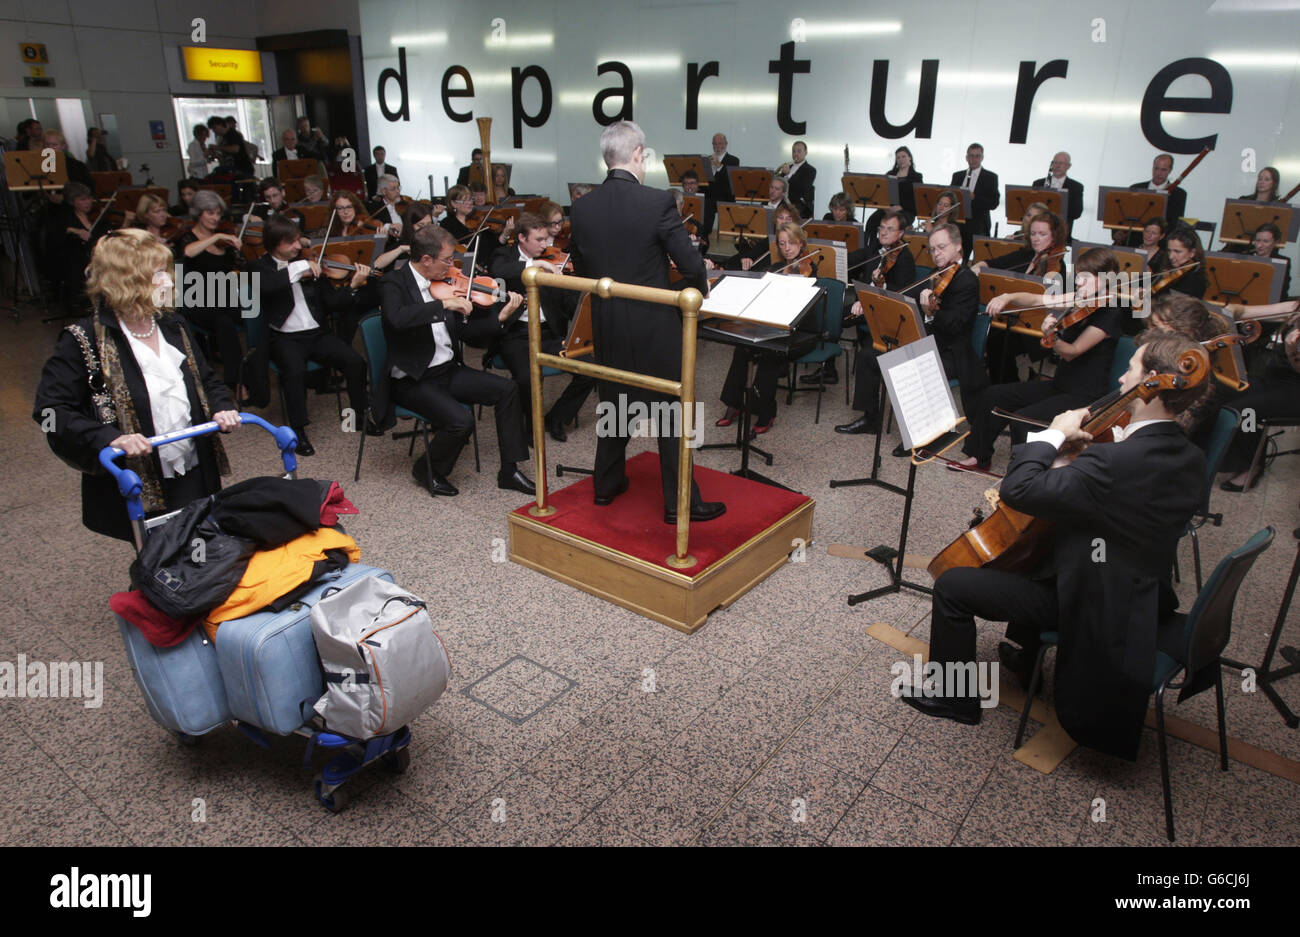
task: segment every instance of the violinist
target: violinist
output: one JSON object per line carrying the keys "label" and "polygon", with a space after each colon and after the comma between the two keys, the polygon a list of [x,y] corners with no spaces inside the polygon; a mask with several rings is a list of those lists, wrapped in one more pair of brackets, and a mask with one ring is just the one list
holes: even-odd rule
{"label": "violinist", "polygon": [[[945,373],[959,382],[964,414],[974,414],[979,396],[989,381],[982,361],[976,355],[971,341],[979,306],[978,277],[964,266],[961,232],[957,225],[949,222],[937,225],[928,235],[929,250],[936,266],[936,273],[931,285],[924,287],[920,293],[919,304],[929,334],[935,335]],[[900,446],[893,451],[898,457],[907,454]]]}
{"label": "violinist", "polygon": [[[872,335],[862,322],[863,311],[861,301],[853,301],[849,318],[860,326],[859,350],[855,358],[853,409],[863,414],[848,423],[835,426],[835,431],[844,434],[879,433],[881,418],[878,408],[881,377]],[[870,281],[873,285],[897,292],[916,280],[915,262],[902,237],[908,218],[899,210],[886,213],[877,230],[877,251],[861,270],[858,278]],[[832,360],[824,366],[823,383],[834,383],[839,379]],[[812,383],[806,375],[801,381]]]}
{"label": "violinist", "polygon": [[1263,458],[1253,474],[1250,469],[1260,442],[1261,419],[1300,418],[1300,302],[1293,300],[1286,303],[1272,304],[1268,307],[1245,307],[1248,313],[1253,309],[1287,310],[1293,313],[1278,329],[1276,340],[1266,347],[1261,365],[1251,369],[1251,387],[1232,398],[1229,405],[1241,412],[1251,408],[1255,415],[1255,432],[1247,432],[1240,424],[1235,432],[1221,466],[1222,470],[1234,474],[1219,487],[1224,491],[1239,492],[1256,487],[1269,460]]}
{"label": "violinist", "polygon": [[1151,264],[1152,273],[1156,275],[1153,280],[1151,291],[1157,294],[1166,289],[1202,299],[1208,286],[1208,280],[1204,271],[1204,251],[1195,232],[1185,225],[1176,225],[1166,238],[1166,244],[1163,256],[1158,256]]}
{"label": "violinist", "polygon": [[537,214],[545,221],[549,241],[546,247],[553,248],[558,252],[563,254],[568,252],[570,237],[568,226],[562,207],[557,203],[547,200],[538,207]]}
{"label": "violinist", "polygon": [[258,186],[259,199],[266,203],[269,213],[268,217],[273,216],[283,217],[295,224],[299,229],[301,235],[300,240],[300,247],[304,248],[310,247],[310,240],[303,231],[305,223],[303,216],[298,210],[289,206],[286,200],[283,186],[277,178],[271,177],[261,180]]}
{"label": "violinist", "polygon": [[[548,273],[561,274],[561,268],[540,257],[551,243],[553,226],[546,221],[546,214],[526,213],[520,215],[517,227],[517,244],[500,246],[491,259],[488,272],[492,277],[501,278],[510,292],[524,294],[522,274],[527,267],[537,267]],[[525,402],[525,429],[531,438],[531,386],[529,360],[528,320],[533,311],[528,305],[526,301],[509,321],[493,345],[489,345],[485,358],[500,354],[518,389],[520,402]],[[551,288],[542,288],[539,297],[541,309],[537,311],[542,325],[542,351],[549,354],[558,354],[568,330],[568,324],[576,309],[579,293]],[[544,427],[555,441],[567,441],[565,424],[576,421],[579,410],[595,385],[594,379],[574,374],[560,397],[545,415]],[[550,202],[552,219],[564,220],[559,206]]]}
{"label": "violinist", "polygon": [[[1006,310],[1045,304],[1054,310],[1043,321],[1044,337],[1052,335],[1058,322],[1069,312],[1096,307],[1087,317],[1056,333],[1051,350],[1060,359],[1052,380],[1003,383],[987,387],[973,409],[966,410],[971,429],[962,446],[967,457],[956,465],[988,471],[996,439],[1008,421],[994,414],[994,408],[1045,421],[1064,411],[1085,406],[1110,390],[1110,370],[1118,337],[1122,334],[1125,315],[1119,300],[1102,292],[1105,281],[1114,282],[1119,273],[1118,259],[1109,249],[1088,249],[1076,264],[1076,292],[1070,296],[1010,293],[994,297],[986,308],[991,316]],[[1024,424],[1012,422],[1012,446],[1022,443],[1027,433]]]}
{"label": "violinist", "polygon": [[1045,209],[1028,221],[1026,228],[1026,246],[1015,251],[988,261],[980,261],[972,265],[971,270],[977,274],[984,268],[1000,269],[1026,273],[1031,276],[1042,277],[1054,276],[1060,278],[1065,274],[1065,255],[1068,236],[1066,226],[1057,215]]}
{"label": "violinist", "polygon": [[[1146,252],[1144,265],[1149,271],[1154,263],[1166,264],[1168,259],[1163,257],[1164,246],[1163,242],[1169,225],[1162,216],[1154,216],[1145,222],[1138,247]],[[1162,259],[1157,260],[1157,255],[1162,255]]]}
{"label": "violinist", "polygon": [[[762,435],[772,428],[776,412],[776,385],[786,366],[786,359],[775,355],[765,354],[758,356],[755,383],[758,393],[754,416],[753,433]],[[786,221],[778,226],[776,240],[779,256],[776,268],[786,266],[784,273],[793,276],[815,277],[815,272],[811,260],[805,260],[792,266],[787,266],[802,257],[807,251],[807,236],[802,227],[794,221]],[[715,424],[722,427],[730,426],[738,416],[742,405],[748,376],[749,354],[737,345],[721,393],[721,400],[727,407],[723,417]]]}
{"label": "violinist", "polygon": [[[457,244],[449,232],[431,224],[414,235],[409,264],[382,279],[380,287],[383,323],[389,353],[391,400],[429,418],[437,431],[423,456],[414,464],[412,476],[433,495],[454,496],[459,492],[447,479],[474,427],[474,416],[465,404],[493,404],[501,460],[497,487],[535,495],[533,483],[517,466],[529,458],[522,405],[516,384],[507,378],[465,366],[460,348],[462,340],[481,344],[493,338],[525,300],[519,293],[509,293],[507,301],[486,308],[488,313],[472,315],[471,301],[460,295],[437,300],[431,291],[438,291],[451,272]],[[388,414],[377,414],[382,425],[391,425]]]}
{"label": "violinist", "polygon": [[[327,290],[322,282],[321,268],[314,259],[300,259],[300,229],[286,217],[272,216],[264,224],[264,243],[268,252],[250,264],[250,270],[258,274],[262,314],[269,329],[252,359],[260,365],[268,356],[279,368],[287,421],[298,437],[296,453],[307,457],[316,453],[304,430],[310,421],[307,412],[307,365],[310,360],[342,372],[346,382],[349,402],[355,414],[367,413],[366,368],[364,358],[328,328],[332,313],[350,303],[351,297],[342,291]],[[363,287],[370,269],[359,264],[349,283],[353,290]]]}
{"label": "violinist", "polygon": [[702,216],[684,216],[683,204],[685,196],[700,197],[699,179],[694,170],[686,170],[680,177],[683,200],[678,203],[679,214],[683,214],[683,220],[692,241],[700,250],[702,254],[707,253],[710,241],[709,234],[704,228]]}
{"label": "violinist", "polygon": [[383,176],[390,176],[394,179],[400,178],[396,167],[386,163],[386,149],[381,146],[375,146],[372,152],[374,162],[364,170],[367,199],[374,200],[382,195]]}
{"label": "violinist", "polygon": [[[232,283],[237,268],[242,265],[242,241],[221,222],[226,209],[224,201],[211,190],[199,190],[191,201],[190,216],[193,226],[174,240],[173,249],[177,262],[177,290],[183,289],[191,273],[202,275],[204,284],[218,282],[218,277]],[[238,330],[242,316],[237,289],[214,290],[202,289],[199,297],[191,297],[187,289],[181,313],[189,322],[210,337],[209,342],[222,364],[223,381],[234,390],[238,385],[242,351]],[[270,400],[268,392],[258,398],[257,404],[263,406]],[[243,395],[236,393],[236,402],[244,406]]]}
{"label": "violinist", "polygon": [[473,202],[473,209],[484,208],[487,204],[487,189],[484,183],[475,181],[470,183],[468,187],[470,191]]}
{"label": "violinist", "polygon": [[[769,263],[771,258],[770,241],[752,235],[750,236],[737,238],[734,245],[738,252],[723,265],[726,269],[739,269],[747,271],[757,266],[762,267]],[[787,202],[779,206],[774,212],[773,222],[775,230],[779,231],[787,224],[792,223],[797,226],[801,226],[802,220],[794,207]]]}
{"label": "violinist", "polygon": [[823,217],[822,221],[843,224],[856,224],[856,220],[853,215],[853,203],[845,192],[836,192],[829,200],[827,213]]}
{"label": "violinist", "polygon": [[770,209],[775,209],[784,203],[788,202],[798,210],[798,206],[791,202],[787,198],[787,185],[784,179],[779,176],[774,175],[771,180],[769,186],[769,200],[766,207]]}
{"label": "violinist", "polygon": [[378,184],[379,195],[366,204],[366,208],[373,217],[385,226],[384,233],[393,238],[400,235],[403,219],[403,215],[410,200],[401,196],[401,182],[396,176],[386,175],[380,177]]}
{"label": "violinist", "polygon": [[[702,255],[706,254],[708,246],[708,241],[699,237],[696,232],[700,230],[700,223],[694,216],[686,214],[684,206],[685,193],[678,189],[668,190],[673,194],[677,210],[688,233],[692,245],[698,248]],[[706,265],[713,264],[706,256]]]}
{"label": "violinist", "polygon": [[[1136,396],[1127,406],[1131,419],[1121,442],[1091,444],[1069,463],[1054,468],[1062,443],[1086,443],[1090,437],[1081,429],[1087,410],[1067,410],[1015,449],[1000,491],[1001,500],[1014,509],[1057,524],[1032,573],[965,567],[950,568],[935,580],[930,627],[930,659],[950,676],[966,665],[974,673],[978,619],[1009,622],[1006,636],[1021,647],[1004,642],[997,651],[1003,670],[1027,687],[1042,632],[1055,631],[1060,637],[1055,676],[1055,705],[1062,726],[1077,742],[1118,757],[1135,760],[1148,705],[1157,650],[1180,646],[1181,631],[1169,646],[1162,625],[1178,603],[1169,581],[1179,541],[1199,503],[1206,470],[1205,457],[1189,442],[1173,419],[1205,392],[1204,385],[1159,391],[1147,401]],[[1179,335],[1156,336],[1135,351],[1120,387],[1128,391],[1153,374],[1176,374],[1179,356],[1196,350],[1194,341]],[[945,684],[941,676],[938,695],[904,689],[903,702],[927,715],[975,725],[982,715],[973,680],[965,688]],[[1106,546],[1105,562],[1096,562],[1098,543]]]}
{"label": "violinist", "polygon": [[956,192],[943,191],[936,200],[929,218],[916,218],[916,226],[919,231],[928,234],[940,225],[952,223],[952,218],[960,201],[960,197]]}
{"label": "violinist", "polygon": [[777,169],[776,174],[786,182],[786,196],[804,217],[813,217],[815,201],[815,185],[816,169],[806,162],[807,148],[805,141],[796,141],[792,146],[791,153],[792,159]]}
{"label": "violinist", "polygon": [[169,214],[184,218],[189,216],[190,209],[195,193],[199,191],[201,183],[199,179],[187,178],[179,181],[177,185],[178,197],[178,203],[169,207]]}
{"label": "violinist", "polygon": [[474,207],[474,197],[466,185],[458,184],[449,189],[446,199],[449,210],[440,221],[441,226],[454,236],[456,240],[464,245],[474,231],[468,224],[468,218]]}
{"label": "violinist", "polygon": [[314,174],[302,178],[304,197],[301,204],[317,204],[326,200],[328,186],[323,176]]}
{"label": "violinist", "polygon": [[498,205],[504,204],[507,199],[516,195],[516,191],[509,187],[510,169],[504,164],[493,164],[493,188],[496,195]]}
{"label": "violinist", "polygon": [[81,183],[69,182],[63,188],[63,204],[52,206],[49,224],[51,253],[60,258],[55,268],[67,288],[67,295],[72,302],[79,302],[85,293],[86,271],[95,242],[93,235],[95,202],[88,187]]}
{"label": "violinist", "polygon": [[349,189],[341,189],[334,195],[334,219],[333,226],[329,234],[330,239],[363,236],[382,236],[388,233],[388,226],[366,216],[365,208],[357,194]]}
{"label": "violinist", "polygon": [[1289,288],[1291,276],[1291,259],[1282,255],[1279,245],[1283,237],[1278,226],[1272,223],[1265,223],[1254,232],[1249,252],[1258,258],[1267,259],[1276,258],[1284,261],[1280,298],[1283,302],[1290,298]]}
{"label": "violinist", "polygon": [[134,213],[134,219],[131,226],[146,230],[170,248],[172,240],[178,232],[177,227],[168,214],[168,207],[162,199],[150,194],[145,194],[140,198]]}

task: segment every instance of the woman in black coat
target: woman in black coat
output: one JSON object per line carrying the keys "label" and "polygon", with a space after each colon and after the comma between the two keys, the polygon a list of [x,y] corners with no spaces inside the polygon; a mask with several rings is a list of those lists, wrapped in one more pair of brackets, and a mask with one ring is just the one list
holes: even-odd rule
{"label": "woman in black coat", "polygon": [[126,228],[106,236],[97,244],[89,267],[88,290],[96,313],[65,328],[43,370],[33,414],[57,456],[82,471],[82,519],[89,530],[130,542],[133,538],[124,502],[114,482],[97,461],[100,450],[113,445],[126,451],[124,466],[137,472],[143,483],[142,501],[147,514],[165,513],[220,489],[220,475],[229,473],[220,439],[208,436],[151,450],[146,438],[214,419],[227,432],[239,423],[229,390],[211,371],[182,319],[159,309],[170,298],[171,252],[146,231]]}

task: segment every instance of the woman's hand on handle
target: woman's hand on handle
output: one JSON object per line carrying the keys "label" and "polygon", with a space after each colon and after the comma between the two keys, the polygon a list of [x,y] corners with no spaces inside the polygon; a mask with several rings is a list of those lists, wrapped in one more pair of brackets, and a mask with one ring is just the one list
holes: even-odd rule
{"label": "woman's hand on handle", "polygon": [[140,434],[125,434],[114,439],[109,445],[122,450],[128,456],[136,457],[148,455],[151,451],[151,447],[146,437]]}
{"label": "woman's hand on handle", "polygon": [[231,410],[215,412],[211,418],[218,424],[219,429],[223,432],[231,432],[240,424],[239,411]]}

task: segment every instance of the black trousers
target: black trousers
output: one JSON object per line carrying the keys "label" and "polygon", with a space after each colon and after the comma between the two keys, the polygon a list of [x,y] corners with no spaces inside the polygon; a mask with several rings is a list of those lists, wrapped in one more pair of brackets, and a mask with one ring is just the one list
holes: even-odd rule
{"label": "black trousers", "polygon": [[[598,433],[594,470],[594,492],[596,496],[613,496],[626,476],[625,470],[626,448],[630,437],[612,433]],[[666,418],[651,430],[656,432],[661,471],[662,490],[665,507],[675,509],[677,501],[678,463],[681,439],[679,435],[670,435],[673,429]],[[612,408],[615,414],[632,403],[641,402],[651,409],[655,403],[674,403],[678,398],[615,383],[601,382],[597,385],[602,408]],[[695,505],[702,501],[698,486],[692,478],[690,504]]]}
{"label": "black trousers", "polygon": [[198,308],[186,306],[181,312],[192,323],[211,335],[211,349],[222,359],[222,381],[233,389],[238,383],[240,366],[243,353],[238,331],[240,313],[238,309],[213,308]]}
{"label": "black trousers", "polygon": [[[531,384],[529,364],[529,351],[527,323],[516,323],[501,341],[499,352],[516,384],[527,427],[531,425]],[[593,378],[574,374],[565,389],[546,415],[547,419],[563,424],[573,422],[587,398],[595,387],[596,382]],[[557,355],[564,344],[559,338],[543,338],[542,348],[545,353]]]}
{"label": "black trousers", "polygon": [[472,408],[465,404],[485,404],[493,406],[502,466],[525,461],[529,458],[524,429],[523,413],[515,383],[507,378],[449,362],[428,370],[418,379],[408,377],[394,380],[391,385],[393,400],[428,419],[436,428],[427,456],[434,471],[443,476],[450,474],[474,427],[475,420]]}
{"label": "black trousers", "polygon": [[[983,463],[991,461],[997,437],[1009,421],[992,413],[992,409],[996,407],[1031,418],[1047,421],[1067,410],[1086,406],[1092,402],[1090,398],[1058,392],[1051,381],[1034,380],[990,386],[981,394],[973,412],[966,413],[971,430],[963,445],[963,451]],[[1011,422],[1012,445],[1024,443],[1030,428],[1023,423]]]}
{"label": "black trousers", "polygon": [[[280,370],[280,377],[284,390],[287,418],[291,427],[304,428],[310,421],[307,414],[306,391],[307,367],[309,360],[334,368],[343,374],[346,382],[350,406],[359,422],[367,411],[367,397],[365,380],[366,364],[359,354],[335,335],[319,328],[296,332],[270,331],[270,355]],[[364,431],[364,426],[356,426],[357,431]]]}
{"label": "black trousers", "polygon": [[1250,389],[1234,397],[1225,404],[1241,413],[1244,423],[1247,409],[1254,411],[1255,432],[1244,432],[1240,425],[1234,434],[1220,469],[1236,474],[1248,470],[1258,447],[1262,428],[1258,426],[1260,420],[1268,418],[1300,418],[1300,381],[1293,376],[1287,376],[1275,368],[1264,372],[1264,379],[1254,383]]}
{"label": "black trousers", "polygon": [[[759,425],[770,423],[775,416],[777,408],[776,395],[777,383],[786,366],[786,360],[774,355],[760,353],[757,357],[757,365],[754,385],[757,389],[757,398],[753,414],[754,422]],[[748,375],[749,363],[754,354],[738,346],[733,351],[733,358],[725,378],[720,397],[723,403],[730,407],[742,410]]]}
{"label": "black trousers", "polygon": [[878,359],[878,354],[873,346],[871,336],[867,334],[855,355],[854,374],[854,389],[852,406],[854,410],[860,411],[870,419],[880,418],[880,391],[882,381]]}
{"label": "black trousers", "polygon": [[1020,645],[1030,655],[1036,654],[1041,644],[1039,636],[1042,631],[1055,630],[1058,622],[1058,604],[1054,580],[1035,580],[1023,575],[995,570],[974,568],[955,568],[943,573],[935,582],[932,604],[930,660],[939,664],[974,662],[976,653],[976,617],[987,620],[1008,622],[1007,637]]}
{"label": "black trousers", "polygon": [[1001,329],[990,329],[986,345],[986,359],[992,383],[997,384],[1019,382],[1020,374],[1016,361],[1017,355],[1026,354],[1033,361],[1039,361],[1048,353],[1040,344],[1028,336]]}

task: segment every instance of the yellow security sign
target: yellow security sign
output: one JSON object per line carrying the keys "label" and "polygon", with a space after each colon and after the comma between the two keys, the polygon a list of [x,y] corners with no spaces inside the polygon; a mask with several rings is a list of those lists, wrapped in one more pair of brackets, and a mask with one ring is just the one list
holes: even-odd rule
{"label": "yellow security sign", "polygon": [[260,83],[262,79],[260,53],[255,50],[216,49],[201,47],[182,47],[186,80],[199,81]]}
{"label": "yellow security sign", "polygon": [[48,64],[48,57],[45,44],[37,43],[19,42],[22,61],[26,64]]}

